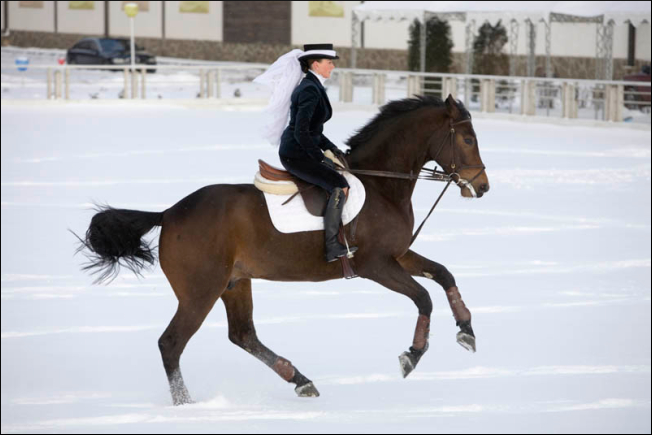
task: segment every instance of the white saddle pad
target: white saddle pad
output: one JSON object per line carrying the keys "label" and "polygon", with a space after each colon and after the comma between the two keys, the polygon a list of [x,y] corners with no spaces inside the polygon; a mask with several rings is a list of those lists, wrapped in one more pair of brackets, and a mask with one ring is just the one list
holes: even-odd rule
{"label": "white saddle pad", "polygon": [[[288,233],[308,231],[316,231],[324,229],[323,217],[318,217],[310,214],[305,205],[303,199],[300,195],[295,196],[290,202],[285,205],[281,205],[289,199],[291,195],[277,195],[264,192],[264,194],[271,219],[276,229],[283,233]],[[348,173],[342,173],[350,186],[349,193],[342,215],[343,224],[346,225],[354,219],[363,207],[366,195],[364,187],[358,178]]]}

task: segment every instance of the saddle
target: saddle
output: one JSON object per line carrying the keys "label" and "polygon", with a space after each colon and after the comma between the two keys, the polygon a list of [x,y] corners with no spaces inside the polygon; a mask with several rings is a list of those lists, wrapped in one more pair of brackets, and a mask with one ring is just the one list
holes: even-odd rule
{"label": "saddle", "polygon": [[[281,195],[292,195],[286,203],[292,200],[298,194],[300,194],[309,213],[315,216],[323,217],[325,212],[328,201],[328,192],[318,186],[306,182],[296,177],[287,171],[275,167],[259,159],[259,171],[256,175],[254,183],[259,190],[267,193]],[[344,165],[335,158],[331,151],[326,151],[324,155],[343,167]]]}
{"label": "saddle", "polygon": [[294,185],[275,183],[273,186],[258,179],[261,177],[256,177],[255,181],[256,187],[263,191],[268,193],[285,195],[292,194],[288,202],[298,194],[302,197],[308,211],[315,216],[324,216],[325,211],[328,200],[328,193],[323,189],[318,186],[311,184],[300,179],[285,171],[270,165],[262,160],[258,160],[259,164],[259,174],[263,179],[276,182],[283,181],[290,183]]}

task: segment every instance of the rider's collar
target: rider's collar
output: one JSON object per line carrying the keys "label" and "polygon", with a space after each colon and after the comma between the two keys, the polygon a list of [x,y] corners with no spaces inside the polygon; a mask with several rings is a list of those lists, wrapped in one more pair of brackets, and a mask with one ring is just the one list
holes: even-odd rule
{"label": "rider's collar", "polygon": [[317,73],[313,70],[311,68],[310,72],[314,74],[319,80],[323,87],[325,81],[328,79],[326,78],[321,75]]}

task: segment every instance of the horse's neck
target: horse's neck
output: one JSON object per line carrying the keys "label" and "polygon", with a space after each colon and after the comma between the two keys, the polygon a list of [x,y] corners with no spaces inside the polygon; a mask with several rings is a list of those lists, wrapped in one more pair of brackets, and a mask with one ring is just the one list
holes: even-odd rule
{"label": "horse's neck", "polygon": [[[418,175],[428,158],[428,141],[434,131],[414,131],[418,128],[399,135],[390,135],[394,137],[402,137],[401,143],[397,143],[390,140],[382,140],[374,144],[365,144],[362,149],[353,151],[349,160],[349,164],[352,169],[358,169],[373,170]],[[385,197],[403,208],[411,210],[411,197],[416,184],[416,180],[370,176],[366,178],[366,184],[375,188]]]}
{"label": "horse's neck", "polygon": [[[367,188],[372,187],[385,197],[391,202],[405,206],[409,205],[416,184],[416,180],[411,180],[379,176],[369,176],[365,178],[365,184]],[[350,163],[351,169],[362,169],[389,172],[407,174],[418,175],[422,166],[415,161],[411,163],[402,158],[398,158],[393,155],[380,161],[377,159],[365,159],[359,160],[351,159]]]}

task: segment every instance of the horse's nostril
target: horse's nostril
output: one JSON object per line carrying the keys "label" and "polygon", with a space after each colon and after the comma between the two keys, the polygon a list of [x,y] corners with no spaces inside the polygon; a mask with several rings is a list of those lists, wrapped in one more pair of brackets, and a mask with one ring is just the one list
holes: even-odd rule
{"label": "horse's nostril", "polygon": [[479,190],[484,193],[488,192],[490,187],[488,183],[485,183],[479,186]]}

